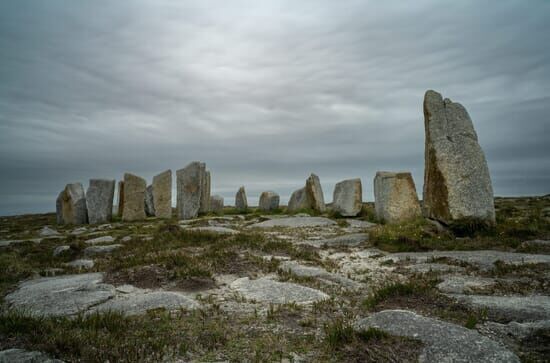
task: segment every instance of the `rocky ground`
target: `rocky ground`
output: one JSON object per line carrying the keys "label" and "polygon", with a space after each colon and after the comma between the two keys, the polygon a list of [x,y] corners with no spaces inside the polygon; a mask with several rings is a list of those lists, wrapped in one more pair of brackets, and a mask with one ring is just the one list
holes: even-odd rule
{"label": "rocky ground", "polygon": [[550,349],[550,197],[496,199],[498,226],[494,229],[468,223],[454,225],[449,228],[422,219],[399,225],[379,225],[372,219],[372,205],[365,205],[362,215],[354,219],[308,213],[263,215],[254,211],[243,215],[227,208],[224,215],[211,215],[188,221],[148,219],[143,222],[67,227],[56,226],[54,214],[0,217],[0,294],[3,303],[0,318],[0,362],[117,361],[211,362],[215,361],[354,362],[516,362],[549,361]]}

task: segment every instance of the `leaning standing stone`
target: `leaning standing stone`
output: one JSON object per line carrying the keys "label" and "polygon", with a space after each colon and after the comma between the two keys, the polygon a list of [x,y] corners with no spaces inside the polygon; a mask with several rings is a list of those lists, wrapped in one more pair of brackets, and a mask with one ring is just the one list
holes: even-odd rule
{"label": "leaning standing stone", "polygon": [[495,214],[493,192],[489,171],[484,154],[478,142],[471,118],[463,106],[448,99],[443,100],[439,93],[430,90],[425,93],[424,104],[425,130],[425,167],[423,196],[424,210],[426,216],[447,223],[465,218],[473,218],[491,223],[495,223]]}
{"label": "leaning standing stone", "polygon": [[343,216],[351,217],[356,216],[361,212],[362,206],[362,186],[360,178],[356,178],[342,181],[336,184],[333,195],[333,204],[332,206],[333,210]]}
{"label": "leaning standing stone", "polygon": [[246,211],[248,208],[247,198],[244,186],[241,186],[236,194],[235,201],[235,205],[236,209],[242,212],[242,211]]}
{"label": "leaning standing stone", "polygon": [[204,173],[204,164],[197,162],[192,162],[184,168],[177,171],[177,214],[179,219],[188,219],[197,218],[201,204],[201,197]]}
{"label": "leaning standing stone", "polygon": [[311,174],[309,178],[306,181],[306,190],[308,198],[311,204],[311,208],[319,212],[325,212],[326,208],[322,189],[319,178],[316,174]]}
{"label": "leaning standing stone", "polygon": [[155,209],[155,213],[156,217],[163,218],[171,218],[172,214],[172,175],[171,170],[167,170],[153,177],[153,204]]}
{"label": "leaning standing stone", "polygon": [[278,209],[279,207],[280,198],[278,194],[274,192],[270,191],[264,191],[260,196],[259,205],[259,209],[263,211],[273,211]]}
{"label": "leaning standing stone", "polygon": [[134,221],[146,219],[144,204],[146,188],[146,181],[141,177],[125,172],[124,177],[123,211],[122,218],[123,221]]}
{"label": "leaning standing stone", "polygon": [[123,182],[122,180],[118,182],[118,213],[117,213],[120,218],[122,217],[124,208],[124,180]]}
{"label": "leaning standing stone", "polygon": [[77,225],[86,224],[88,221],[86,199],[83,187],[81,183],[74,183],[72,184],[67,184],[64,191],[62,193],[61,207],[62,215],[62,219],[65,224],[70,224]]}
{"label": "leaning standing stone", "polygon": [[153,197],[153,186],[149,185],[146,189],[144,201],[144,205],[146,216],[155,216],[155,209]]}
{"label": "leaning standing stone", "polygon": [[210,197],[210,211],[217,214],[221,214],[223,212],[224,204],[224,200],[223,196],[215,195]]}
{"label": "leaning standing stone", "polygon": [[202,171],[203,175],[202,177],[201,192],[201,201],[200,206],[199,213],[208,213],[210,206],[210,189],[211,187],[210,172],[205,170],[205,163],[201,163]]}
{"label": "leaning standing stone", "polygon": [[311,208],[311,204],[309,200],[308,195],[306,191],[306,187],[302,187],[292,193],[288,203],[287,210],[289,212],[297,212],[297,211]]}
{"label": "leaning standing stone", "polygon": [[91,179],[89,183],[89,187],[86,193],[88,219],[90,224],[97,224],[110,222],[112,218],[113,203],[115,183],[115,180],[95,179]]}
{"label": "leaning standing stone", "polygon": [[374,182],[375,208],[377,218],[388,223],[397,223],[413,219],[422,215],[413,179],[410,173],[406,172],[397,173],[387,172],[377,172]]}

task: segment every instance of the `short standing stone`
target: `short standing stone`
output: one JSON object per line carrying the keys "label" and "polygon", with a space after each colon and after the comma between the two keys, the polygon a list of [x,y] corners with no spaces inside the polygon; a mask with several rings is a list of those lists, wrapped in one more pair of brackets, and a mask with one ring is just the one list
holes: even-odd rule
{"label": "short standing stone", "polygon": [[288,204],[287,208],[288,212],[297,212],[297,211],[311,208],[311,204],[306,191],[306,187],[302,187],[292,193],[290,198]]}
{"label": "short standing stone", "polygon": [[325,212],[326,208],[324,200],[324,197],[320,181],[318,176],[312,173],[306,181],[306,192],[312,208],[313,209],[320,212]]}
{"label": "short standing stone", "polygon": [[114,196],[115,182],[114,180],[97,179],[91,179],[90,182],[89,187],[86,193],[88,218],[90,224],[97,224],[110,222],[112,218],[113,200]]}
{"label": "short standing stone", "polygon": [[397,223],[415,218],[421,216],[421,210],[413,179],[410,173],[406,172],[395,173],[391,172],[377,172],[374,182],[375,208],[377,218],[388,223]]}
{"label": "short standing stone", "polygon": [[163,218],[171,218],[172,214],[172,174],[171,170],[167,170],[153,177],[153,203],[155,207],[155,213],[156,217]]}
{"label": "short standing stone", "polygon": [[71,184],[67,184],[62,194],[61,207],[62,215],[62,219],[65,224],[72,224],[77,225],[86,224],[88,220],[85,194],[84,189],[81,183],[75,183]]}
{"label": "short standing stone", "polygon": [[471,118],[463,106],[448,99],[443,100],[439,93],[430,90],[425,93],[424,104],[425,130],[425,167],[423,196],[424,210],[427,217],[442,221],[447,223],[466,218],[472,218],[481,220],[491,223],[495,223],[495,212],[492,186],[487,162],[478,141]]}
{"label": "short standing stone", "polygon": [[203,176],[202,175],[201,194],[201,199],[199,213],[208,213],[210,209],[210,196],[211,192],[210,191],[211,187],[210,172],[205,170],[205,163],[201,163]]}
{"label": "short standing stone", "polygon": [[144,204],[145,212],[147,216],[155,216],[155,209],[153,197],[153,185],[148,185],[145,192]]}
{"label": "short standing stone", "polygon": [[119,181],[118,184],[118,201],[117,199],[118,205],[118,213],[117,213],[119,217],[122,217],[124,208],[124,181]]}
{"label": "short standing stone", "polygon": [[146,186],[146,181],[141,177],[128,173],[124,173],[124,192],[123,194],[124,206],[122,218],[123,221],[132,221],[143,220],[146,216],[144,206],[144,202]]}
{"label": "short standing stone", "polygon": [[333,210],[341,215],[350,217],[358,215],[361,211],[362,207],[362,186],[360,178],[356,178],[342,181],[336,184],[333,195],[333,204],[332,206]]}
{"label": "short standing stone", "polygon": [[219,195],[215,195],[210,197],[210,211],[214,213],[218,213],[219,214],[223,212],[224,204],[224,198]]}
{"label": "short standing stone", "polygon": [[177,215],[179,219],[192,219],[197,217],[200,209],[201,203],[202,186],[204,185],[202,180],[204,176],[204,164],[199,162],[192,162],[184,168],[179,170],[176,172],[177,178]]}
{"label": "short standing stone", "polygon": [[241,186],[236,194],[235,201],[235,206],[237,210],[241,211],[245,211],[248,209],[248,205],[247,198],[244,186]]}
{"label": "short standing stone", "polygon": [[261,193],[259,203],[259,209],[263,211],[273,211],[278,209],[279,207],[280,198],[278,194],[274,192],[270,191],[266,191]]}

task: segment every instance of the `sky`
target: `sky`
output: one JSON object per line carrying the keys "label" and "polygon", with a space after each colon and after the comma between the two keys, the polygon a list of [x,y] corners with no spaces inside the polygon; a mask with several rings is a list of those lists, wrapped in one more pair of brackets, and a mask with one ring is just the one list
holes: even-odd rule
{"label": "sky", "polygon": [[125,171],[140,175],[150,184],[154,175],[169,168],[174,172],[195,160],[205,161],[212,174],[212,193],[223,195],[227,204],[233,204],[238,186],[245,185],[250,205],[256,203],[262,190],[276,190],[285,204],[292,191],[303,186],[310,172],[319,175],[327,202],[331,201],[335,182],[360,176],[365,200],[373,200],[373,179],[376,171],[411,171],[418,191],[422,195],[424,159],[424,124],[422,104],[424,92],[430,88],[467,107],[487,158],[496,196],[549,194],[550,186],[550,1],[539,0],[383,1],[349,0],[222,1],[146,0],[123,1],[97,0],[0,1],[0,215],[55,211],[55,197],[70,182],[81,182],[86,189],[90,178],[121,179]]}

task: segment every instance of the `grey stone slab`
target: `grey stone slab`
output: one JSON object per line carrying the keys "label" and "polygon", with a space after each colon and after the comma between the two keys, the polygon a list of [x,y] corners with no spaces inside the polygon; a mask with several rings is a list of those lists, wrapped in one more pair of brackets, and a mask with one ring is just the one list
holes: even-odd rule
{"label": "grey stone slab", "polygon": [[246,277],[238,279],[231,283],[230,287],[241,294],[247,299],[266,303],[279,304],[292,303],[305,304],[328,299],[328,295],[321,291],[293,283],[275,281],[266,277],[253,280]]}
{"label": "grey stone slab", "polygon": [[97,179],[91,179],[89,182],[89,186],[86,194],[86,198],[88,218],[90,224],[97,224],[110,222],[112,218],[113,204],[115,185],[115,180]]}
{"label": "grey stone slab", "polygon": [[90,245],[94,245],[104,243],[111,243],[115,241],[115,240],[116,239],[111,236],[101,236],[103,237],[99,237],[91,239],[85,241],[86,244]]}
{"label": "grey stone slab", "polygon": [[22,349],[8,349],[6,350],[0,351],[0,363],[63,363],[62,360],[55,359],[50,357],[44,353],[36,351],[29,351]]}
{"label": "grey stone slab", "polygon": [[407,172],[377,172],[374,181],[375,209],[378,220],[384,221],[387,223],[399,223],[414,219],[422,216],[420,205],[411,173]]}
{"label": "grey stone slab", "polygon": [[110,244],[112,245],[91,246],[84,249],[84,251],[83,251],[85,255],[94,255],[99,254],[110,253],[115,250],[123,246],[122,244]]}
{"label": "grey stone slab", "polygon": [[127,293],[128,289],[125,289],[124,295],[120,295],[115,298],[94,307],[90,312],[98,312],[113,311],[120,312],[126,315],[136,315],[145,313],[149,310],[161,308],[169,310],[175,310],[184,308],[189,310],[198,308],[200,305],[194,300],[178,292],[162,291],[142,292],[142,290],[136,290]]}
{"label": "grey stone slab", "polygon": [[300,277],[310,277],[318,279],[322,281],[332,283],[348,289],[356,289],[362,287],[362,284],[339,274],[329,272],[321,267],[303,265],[295,261],[282,261],[278,267],[284,271],[289,272]]}
{"label": "grey stone slab", "polygon": [[369,236],[365,233],[355,233],[353,234],[348,234],[330,238],[325,239],[313,240],[305,240],[297,243],[304,244],[319,248],[320,247],[355,247],[368,240]]}
{"label": "grey stone slab", "polygon": [[336,212],[343,216],[352,217],[358,215],[362,209],[362,185],[360,179],[356,178],[342,181],[336,184],[333,194],[333,198],[332,209]]}
{"label": "grey stone slab", "polygon": [[333,226],[337,224],[336,222],[330,219],[322,217],[288,217],[284,218],[278,218],[265,221],[248,226],[248,228],[269,228],[278,227],[293,228],[314,227]]}
{"label": "grey stone slab", "polygon": [[442,276],[443,281],[438,284],[437,287],[438,290],[445,293],[460,294],[469,294],[489,289],[495,286],[498,280],[492,278],[488,278],[476,276],[452,275]]}

